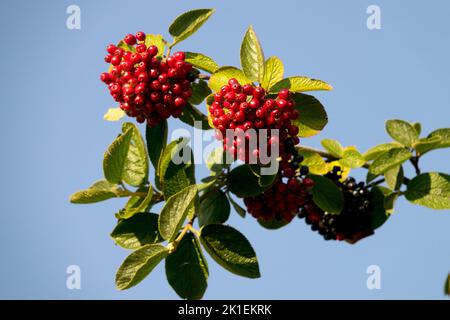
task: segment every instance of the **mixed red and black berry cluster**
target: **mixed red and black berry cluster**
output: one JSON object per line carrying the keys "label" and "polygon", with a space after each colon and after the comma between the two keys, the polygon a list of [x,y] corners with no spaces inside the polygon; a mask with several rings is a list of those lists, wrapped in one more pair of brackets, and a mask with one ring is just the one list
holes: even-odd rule
{"label": "mixed red and black berry cluster", "polygon": [[185,61],[185,53],[177,52],[165,59],[158,57],[158,48],[153,45],[147,47],[145,43],[146,35],[139,31],[136,35],[128,34],[123,41],[134,50],[129,51],[111,44],[107,48],[108,53],[104,60],[112,65],[109,71],[101,74],[101,80],[107,84],[113,98],[120,103],[120,107],[128,116],[133,117],[140,123],[146,122],[151,128],[162,120],[171,116],[179,117],[192,94],[191,83],[196,79],[196,73],[191,64]]}
{"label": "mixed red and black berry cluster", "polygon": [[[259,159],[261,149],[262,145],[267,146],[266,154],[270,157],[270,149],[273,144],[279,151],[281,156],[285,154],[284,146],[286,141],[292,140],[296,145],[299,141],[297,136],[299,128],[291,123],[300,116],[295,108],[295,104],[291,97],[288,89],[281,90],[276,96],[267,95],[265,91],[262,87],[255,87],[249,84],[241,85],[236,79],[232,78],[214,96],[214,101],[209,108],[210,115],[212,123],[219,132],[217,137],[223,141],[224,150],[237,159],[248,162],[250,158]],[[252,138],[258,139],[254,144],[255,147],[250,150],[251,143],[248,142],[252,137],[248,131],[253,128],[257,132],[261,129],[268,129],[264,144],[259,139],[259,134]],[[227,136],[227,130],[232,130],[236,134],[231,140]],[[270,129],[279,129],[279,134],[271,134]],[[243,138],[238,136],[241,131]]]}
{"label": "mixed red and black berry cluster", "polygon": [[279,172],[275,182],[272,187],[259,196],[244,198],[244,202],[248,211],[253,217],[267,221],[273,220],[289,222],[294,218],[305,204],[309,196],[313,183],[312,179],[305,177],[309,172],[308,166],[301,166],[303,158],[296,150],[293,142],[290,140],[286,144],[286,150],[285,157],[281,159]]}
{"label": "mixed red and black berry cluster", "polygon": [[341,177],[341,168],[335,166],[332,172],[328,173],[326,176],[335,182],[337,186],[341,189],[344,196],[344,207],[340,214],[336,215],[325,212],[316,206],[309,198],[297,216],[300,218],[305,218],[305,222],[310,225],[312,230],[317,232],[324,237],[325,240],[345,240],[354,241],[373,233],[371,225],[374,210],[373,203],[373,196],[368,187],[362,182],[356,183],[355,179],[351,177],[342,182],[340,181]]}

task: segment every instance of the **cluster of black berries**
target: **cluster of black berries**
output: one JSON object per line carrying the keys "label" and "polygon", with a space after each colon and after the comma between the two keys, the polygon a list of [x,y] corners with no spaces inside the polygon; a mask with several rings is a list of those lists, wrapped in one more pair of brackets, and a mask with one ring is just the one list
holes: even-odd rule
{"label": "cluster of black berries", "polygon": [[107,84],[113,98],[120,103],[120,107],[128,116],[133,117],[140,123],[146,122],[151,128],[162,120],[171,116],[179,117],[188,99],[192,96],[191,83],[196,79],[196,73],[191,64],[185,61],[185,56],[184,52],[178,52],[164,59],[157,57],[158,51],[157,47],[152,45],[147,47],[145,43],[146,34],[139,32],[135,35],[128,34],[123,41],[134,48],[134,52],[129,51],[111,44],[107,48],[106,62],[111,64],[112,68],[107,72],[101,74],[101,80]]}
{"label": "cluster of black berries", "polygon": [[259,196],[244,198],[244,202],[248,211],[253,217],[267,221],[274,220],[283,221],[287,223],[291,221],[305,204],[309,196],[313,183],[312,179],[305,177],[309,172],[308,166],[300,166],[304,158],[296,151],[293,139],[288,139],[285,144],[286,151],[281,159],[279,171],[277,178],[272,187]]}
{"label": "cluster of black berries", "polygon": [[371,226],[374,208],[373,205],[373,196],[368,187],[362,182],[357,183],[354,178],[350,177],[343,182],[341,182],[342,175],[340,167],[334,167],[332,172],[328,173],[326,176],[335,182],[338,187],[342,190],[344,197],[344,207],[340,214],[336,215],[325,212],[316,206],[309,198],[297,216],[300,218],[305,218],[305,222],[310,225],[312,230],[317,232],[323,236],[325,240],[347,240],[351,241],[373,233]]}
{"label": "cluster of black berries", "polygon": [[[289,89],[281,90],[276,97],[272,98],[267,96],[265,90],[261,87],[255,87],[249,84],[242,85],[235,79],[233,78],[214,95],[214,101],[209,108],[212,123],[218,131],[217,138],[223,140],[224,150],[228,152],[234,159],[239,159],[248,163],[251,156],[258,161],[260,154],[260,148],[264,147],[267,148],[266,153],[269,157],[272,146],[278,149],[282,157],[284,153],[284,142],[290,139],[296,144],[300,141],[297,136],[299,130],[297,126],[290,122],[298,118],[299,114],[295,107],[295,102],[291,99]],[[262,129],[267,129],[268,131],[264,138],[267,141],[259,141],[260,135],[258,134],[252,136],[248,130],[253,129],[257,132]],[[227,130],[231,130],[237,134],[231,138],[227,137]],[[270,129],[278,129],[278,135],[271,134]],[[250,144],[250,139],[259,139],[255,142]],[[239,133],[242,133],[242,137],[239,137]],[[251,151],[249,146],[252,146]]]}

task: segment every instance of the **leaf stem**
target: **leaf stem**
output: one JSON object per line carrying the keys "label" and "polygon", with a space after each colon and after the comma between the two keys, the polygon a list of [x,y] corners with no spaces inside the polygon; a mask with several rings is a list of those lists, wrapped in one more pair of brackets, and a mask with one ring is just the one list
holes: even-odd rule
{"label": "leaf stem", "polygon": [[182,231],[178,236],[173,242],[175,243],[174,245],[176,246],[183,238],[192,225],[191,225],[190,221],[188,224],[186,224],[182,230]]}
{"label": "leaf stem", "polygon": [[416,175],[420,175],[421,173],[421,171],[419,165],[419,156],[415,155],[417,156],[412,157],[410,160],[410,161],[414,168],[416,173]]}
{"label": "leaf stem", "polygon": [[368,185],[368,187],[370,187],[378,185],[386,181],[385,180],[384,178],[380,178],[380,179],[373,182]]}
{"label": "leaf stem", "polygon": [[205,74],[199,74],[198,77],[199,79],[208,80],[210,79],[210,76]]}
{"label": "leaf stem", "polygon": [[200,232],[194,228],[191,224],[188,224],[189,227],[188,227],[190,231],[196,235],[198,237],[200,236]]}

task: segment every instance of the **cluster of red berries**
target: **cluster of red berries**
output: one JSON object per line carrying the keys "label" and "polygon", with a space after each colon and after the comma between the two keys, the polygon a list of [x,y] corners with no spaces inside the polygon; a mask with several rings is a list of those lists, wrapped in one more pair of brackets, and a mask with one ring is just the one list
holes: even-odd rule
{"label": "cluster of red berries", "polygon": [[[299,113],[295,108],[295,102],[291,99],[289,90],[285,89],[280,91],[277,96],[272,97],[266,94],[265,90],[261,87],[255,87],[249,84],[241,85],[236,79],[232,78],[214,96],[214,102],[210,105],[209,110],[212,123],[218,131],[217,138],[223,140],[224,150],[234,157],[248,163],[250,158],[259,159],[260,149],[263,145],[267,148],[266,153],[269,157],[272,145],[278,149],[282,157],[284,153],[284,142],[291,138],[296,145],[299,141],[297,136],[299,128],[291,122],[299,117]],[[264,138],[268,141],[259,141],[260,135],[253,136],[248,133],[249,129],[255,129],[256,132],[261,129],[267,129],[268,131]],[[231,130],[236,134],[230,139],[227,135],[227,130]],[[270,129],[277,129],[279,130],[277,135],[271,133]],[[244,138],[239,138],[239,132],[243,133]],[[251,143],[249,139],[259,139],[255,142]],[[248,146],[254,146],[252,150]]]}
{"label": "cluster of red berries", "polygon": [[317,232],[324,237],[325,240],[343,240],[356,241],[374,232],[371,226],[374,210],[373,201],[373,196],[368,186],[362,182],[356,183],[355,179],[351,177],[341,182],[342,175],[340,167],[334,167],[332,172],[325,175],[333,181],[342,191],[344,196],[344,207],[340,214],[336,215],[325,212],[319,208],[312,202],[310,197],[298,214],[298,218],[305,218],[305,222],[310,225],[312,230]]}
{"label": "cluster of red berries", "polygon": [[143,32],[139,32],[135,35],[129,34],[123,40],[127,45],[132,47],[134,51],[129,51],[111,44],[107,46],[107,53],[104,60],[112,65],[108,73],[101,73],[101,79],[108,87],[113,98],[120,104],[120,108],[130,117],[135,117],[139,123],[145,122],[152,127],[162,120],[171,116],[179,117],[192,94],[191,85],[197,75],[191,64],[185,61],[185,53],[177,52],[165,59],[158,57],[158,48],[153,45],[147,46],[145,42],[146,36]]}
{"label": "cluster of red berries", "polygon": [[[291,221],[299,212],[306,203],[313,185],[313,181],[305,176],[309,173],[309,167],[300,165],[304,158],[296,151],[292,140],[288,140],[286,144],[286,151],[284,159],[282,158],[280,162],[280,169],[276,180],[270,189],[257,196],[253,197],[243,198],[248,211],[253,217],[267,221],[274,220],[283,221],[287,223]],[[290,155],[288,159],[286,155]]]}

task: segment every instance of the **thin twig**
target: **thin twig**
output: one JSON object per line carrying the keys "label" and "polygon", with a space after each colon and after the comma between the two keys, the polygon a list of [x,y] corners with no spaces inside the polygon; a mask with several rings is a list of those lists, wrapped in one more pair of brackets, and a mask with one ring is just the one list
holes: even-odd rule
{"label": "thin twig", "polygon": [[368,187],[370,187],[378,185],[386,181],[385,180],[384,178],[380,178],[380,179],[373,182],[368,185]]}
{"label": "thin twig", "polygon": [[414,168],[416,173],[416,175],[420,175],[421,173],[421,171],[419,167],[419,157],[417,156],[415,156],[411,158],[410,161]]}

